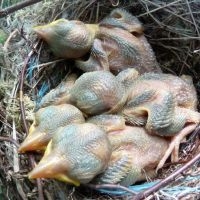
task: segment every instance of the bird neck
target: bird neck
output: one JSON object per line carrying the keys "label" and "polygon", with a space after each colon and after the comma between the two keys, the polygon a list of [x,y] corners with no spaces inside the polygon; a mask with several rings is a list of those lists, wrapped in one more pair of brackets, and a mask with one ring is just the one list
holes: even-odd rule
{"label": "bird neck", "polygon": [[97,33],[98,35],[99,29],[99,25],[97,24],[86,24],[87,27],[91,33],[93,38],[96,37]]}

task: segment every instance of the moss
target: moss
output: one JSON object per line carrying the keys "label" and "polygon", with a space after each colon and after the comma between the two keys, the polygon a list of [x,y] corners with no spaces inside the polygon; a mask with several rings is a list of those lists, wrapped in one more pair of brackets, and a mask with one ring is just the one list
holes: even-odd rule
{"label": "moss", "polygon": [[4,43],[6,40],[8,36],[1,28],[0,31],[0,44],[4,44]]}

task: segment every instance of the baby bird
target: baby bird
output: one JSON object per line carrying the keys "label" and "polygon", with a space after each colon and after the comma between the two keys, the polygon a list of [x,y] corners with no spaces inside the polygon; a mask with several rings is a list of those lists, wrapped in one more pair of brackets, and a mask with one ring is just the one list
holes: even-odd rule
{"label": "baby bird", "polygon": [[97,126],[93,124],[87,123],[82,124],[72,124],[58,129],[57,133],[53,137],[48,145],[44,155],[38,165],[29,174],[29,179],[40,178],[54,178],[77,186],[81,183],[87,183],[91,181],[95,176],[103,172],[106,168],[111,155],[111,148],[110,143],[105,132]]}
{"label": "baby bird", "polygon": [[178,77],[172,75],[166,74],[162,74],[146,73],[135,80],[129,89],[129,94],[127,102],[122,111],[123,115],[130,124],[141,125],[145,125],[145,126],[149,133],[170,137],[174,136],[170,145],[169,149],[161,162],[163,163],[159,165],[159,169],[163,165],[167,158],[171,153],[174,149],[173,155],[174,155],[173,161],[178,161],[178,148],[181,141],[185,136],[193,131],[197,125],[200,121],[200,114],[196,111],[197,99],[196,92],[193,85],[186,81]]}
{"label": "baby bird", "polygon": [[121,71],[127,68],[133,68],[137,69],[140,73],[149,72],[161,72],[151,47],[148,42],[144,36],[143,31],[143,27],[137,18],[132,15],[126,11],[122,9],[116,9],[111,12],[111,14],[104,19],[99,23],[99,31],[97,34],[92,47],[90,56],[88,60],[77,60],[76,65],[84,71],[105,70],[109,69],[112,73],[117,74]]}
{"label": "baby bird", "polygon": [[118,184],[122,185],[127,186],[131,185],[138,181],[146,180],[147,177],[152,178],[156,176],[156,168],[160,160],[164,155],[167,150],[169,143],[166,139],[148,134],[144,128],[138,127],[126,126],[124,120],[121,116],[113,115],[107,115],[103,114],[101,115],[92,117],[88,119],[88,122],[96,124],[102,128],[107,131],[109,140],[111,144],[112,148],[112,153],[111,158],[109,162],[108,167],[102,174],[95,178],[93,182],[103,184]]}
{"label": "baby bird", "polygon": [[[197,102],[197,98],[195,89],[193,85],[176,76],[168,74],[163,74],[147,73],[142,75],[136,79],[129,83],[127,87],[129,91],[127,102],[123,110],[124,115],[131,123],[136,124],[143,124],[147,122],[147,126],[148,130],[152,129],[154,130],[162,128],[160,124],[156,125],[156,123],[160,123],[165,127],[165,120],[167,127],[173,119],[172,115],[174,115],[175,108],[184,108],[190,110],[196,110]],[[162,109],[162,112],[158,112],[158,109]],[[156,119],[160,119],[160,121],[157,122]],[[147,118],[147,113],[148,115],[148,121]],[[154,125],[151,124],[154,123]]]}
{"label": "baby bird", "polygon": [[105,112],[111,113],[116,112],[124,106],[126,99],[126,93],[123,84],[111,73],[107,71],[97,71],[95,72],[91,72],[85,73],[79,77],[69,91],[63,95],[57,95],[62,91],[68,89],[62,89],[62,86],[57,88],[49,95],[45,96],[41,102],[37,106],[37,108],[41,108],[45,106],[53,104],[56,105],[62,103],[68,103],[74,105],[87,115],[94,115],[99,114]]}
{"label": "baby bird", "polygon": [[38,150],[44,150],[46,147],[48,143],[56,132],[59,127],[62,127],[72,123],[82,123],[86,122],[81,111],[72,105],[66,104],[62,104],[60,105],[54,106],[54,105],[43,108],[42,108],[35,113],[35,118],[33,123],[30,128],[28,136],[26,138],[20,146],[19,148],[19,152],[22,152]]}
{"label": "baby bird", "polygon": [[34,30],[37,34],[40,37],[46,42],[47,42],[54,54],[59,57],[66,58],[77,58],[81,57],[87,53],[91,48],[97,31],[98,31],[98,26],[93,24],[84,24],[83,22],[74,20],[59,19],[49,24],[35,27]]}

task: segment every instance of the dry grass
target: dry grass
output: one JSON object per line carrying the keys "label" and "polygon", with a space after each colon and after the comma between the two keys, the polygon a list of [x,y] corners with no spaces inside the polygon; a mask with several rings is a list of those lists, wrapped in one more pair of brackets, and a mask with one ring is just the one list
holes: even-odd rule
{"label": "dry grass", "polygon": [[[30,169],[27,155],[19,155],[16,150],[15,146],[12,142],[13,139],[20,143],[25,136],[20,116],[19,101],[19,76],[25,59],[35,43],[36,38],[31,31],[33,26],[49,22],[61,17],[72,19],[78,19],[88,22],[98,22],[112,10],[119,1],[115,0],[84,0],[52,0],[39,3],[17,12],[0,20],[0,26],[8,36],[7,42],[0,44],[0,132],[1,137],[5,137],[11,139],[11,142],[6,141],[2,138],[0,144],[0,199],[38,199],[36,186],[26,178],[27,173]],[[200,93],[200,14],[198,1],[189,0],[151,1],[147,0],[129,1],[120,1],[118,6],[127,9],[135,15],[144,23],[146,36],[151,44],[154,50],[158,60],[164,72],[172,73],[177,75],[186,74],[192,75],[198,94]],[[40,44],[37,55],[31,57],[24,85],[24,99],[26,116],[28,123],[31,122],[32,118],[34,103],[41,96],[51,88],[55,87],[63,78],[73,63],[69,63],[62,61],[57,61],[44,44]],[[196,200],[200,192],[199,171],[198,165],[195,165],[187,174],[178,178],[174,183],[155,194],[157,199],[173,199],[181,195],[189,195],[188,200],[195,196]],[[62,183],[43,180],[45,199],[121,199],[118,197],[111,197],[107,195],[99,194],[87,188],[77,188],[69,187]],[[200,150],[195,148],[199,145],[197,138],[186,144],[182,150],[183,159],[188,155],[193,155]],[[174,170],[173,166],[166,168],[162,173],[162,177]],[[60,70],[53,70],[59,67]],[[187,192],[183,193],[182,189]]]}

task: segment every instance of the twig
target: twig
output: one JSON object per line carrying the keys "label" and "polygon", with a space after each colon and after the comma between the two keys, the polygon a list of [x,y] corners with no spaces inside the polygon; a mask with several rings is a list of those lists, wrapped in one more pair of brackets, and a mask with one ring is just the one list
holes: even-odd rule
{"label": "twig", "polygon": [[[4,125],[13,131],[13,128],[9,123],[5,122],[6,120],[4,116],[5,115],[1,113],[1,107],[0,109],[0,122],[4,123],[2,124]],[[17,130],[16,133],[20,134]],[[4,120],[4,121],[3,122],[3,120]]]}
{"label": "twig", "polygon": [[[13,166],[15,174],[16,173],[19,171],[19,156],[17,151],[17,147],[16,144],[13,144],[13,162],[14,166]],[[16,129],[14,118],[13,121],[13,132],[12,130],[13,136],[13,140],[17,142],[17,138]]]}
{"label": "twig", "polygon": [[[23,124],[26,134],[28,134],[28,130],[27,123],[25,117],[25,110],[23,96],[23,89],[25,73],[26,69],[28,65],[28,63],[31,57],[35,52],[36,47],[39,45],[39,42],[38,42],[31,51],[28,55],[24,62],[24,64],[21,72],[20,79],[20,88],[19,86],[20,90],[19,92],[20,96],[20,107],[22,120]],[[40,179],[37,179],[38,196],[38,199],[40,200],[44,200],[43,191]],[[34,159],[30,154],[29,156],[30,160],[33,160]],[[33,168],[34,166],[34,165],[32,161],[31,164]]]}
{"label": "twig", "polygon": [[[36,179],[38,189],[39,199],[40,200],[44,200],[43,193],[42,185],[40,179]],[[32,168],[36,166],[35,160],[33,155],[31,154],[29,154],[29,158],[31,165]]]}
{"label": "twig", "polygon": [[17,141],[12,138],[8,137],[0,136],[0,141],[5,141],[10,142],[16,146],[18,149],[19,145],[17,142],[15,142]]}
{"label": "twig", "polygon": [[85,185],[87,186],[94,189],[120,189],[128,192],[135,195],[137,193],[131,190],[126,187],[120,185],[108,184],[101,184],[97,185],[93,184],[89,184]]}
{"label": "twig", "polygon": [[25,193],[24,194],[23,188],[21,184],[18,184],[20,183],[15,180],[16,184],[17,190],[19,193],[22,199],[23,200],[28,200]]}
{"label": "twig", "polygon": [[6,113],[4,109],[0,106],[0,114],[3,119],[4,117],[5,119],[6,115],[5,113]]}
{"label": "twig", "polygon": [[39,2],[43,0],[27,0],[22,2],[21,2],[6,8],[2,10],[0,10],[0,18],[2,18],[8,15],[9,14],[10,14],[25,7],[26,7]]}
{"label": "twig", "polygon": [[34,52],[33,49],[28,55],[26,59],[25,60],[24,65],[23,65],[20,77],[20,83],[19,98],[20,104],[21,116],[23,124],[26,134],[28,134],[28,129],[25,117],[25,109],[24,105],[23,92],[23,87],[25,72],[29,61]]}
{"label": "twig", "polygon": [[[20,172],[19,171],[19,156],[17,150],[18,147],[16,145],[14,146],[13,144],[13,165],[14,173]],[[15,183],[17,188],[17,192],[18,191],[20,195],[23,200],[29,200],[26,197],[26,195],[21,184],[18,180],[19,179],[15,179]],[[16,135],[16,131],[15,122],[13,118],[13,132],[12,130],[13,136],[13,140],[16,141],[17,141]]]}
{"label": "twig", "polygon": [[176,178],[174,177],[176,177],[182,173],[191,166],[197,161],[200,159],[200,153],[198,154],[192,159],[182,167],[177,170],[170,175],[169,176],[158,183],[156,184],[152,187],[143,192],[138,193],[137,195],[132,198],[132,200],[140,200],[150,195],[155,192],[156,192],[163,187],[167,186],[172,181]]}
{"label": "twig", "polygon": [[148,10],[148,11],[138,16],[139,17],[150,14],[154,12],[160,10],[158,9],[163,9],[167,12],[171,14],[176,16],[176,17],[181,19],[182,20],[187,22],[191,24],[193,24],[193,22],[190,22],[192,21],[185,19],[187,18],[184,18],[180,15],[176,14],[175,12],[171,11],[168,9],[166,9],[172,5],[172,4],[177,3],[180,1],[183,1],[181,0],[175,1],[168,4],[162,6],[158,4],[153,2],[154,1],[145,0],[141,2],[145,3],[144,4],[150,3],[151,4],[157,7],[157,8],[152,10]]}
{"label": "twig", "polygon": [[[147,13],[140,14],[138,17],[142,17],[143,16],[157,11],[164,8],[170,7],[170,6],[175,4],[183,0],[178,0],[176,1],[170,2],[170,3],[163,6],[159,6],[159,7],[147,12]],[[151,2],[149,3],[154,3],[150,1],[145,2],[147,1],[145,0],[144,3]]]}
{"label": "twig", "polygon": [[15,29],[9,36],[5,42],[3,48],[6,53],[8,50],[9,43],[12,38],[15,37],[16,34],[19,33],[18,29]]}
{"label": "twig", "polygon": [[65,60],[63,59],[59,59],[57,60],[52,61],[45,63],[43,63],[33,67],[34,68],[41,68],[54,64]]}
{"label": "twig", "polygon": [[173,38],[163,38],[155,39],[151,39],[151,41],[164,41],[177,40],[186,40],[184,41],[193,40],[200,40],[200,38],[198,37],[175,37]]}
{"label": "twig", "polygon": [[194,17],[189,3],[188,0],[186,0],[186,1],[190,14],[195,27],[198,37],[200,36],[199,30],[195,19]]}

